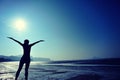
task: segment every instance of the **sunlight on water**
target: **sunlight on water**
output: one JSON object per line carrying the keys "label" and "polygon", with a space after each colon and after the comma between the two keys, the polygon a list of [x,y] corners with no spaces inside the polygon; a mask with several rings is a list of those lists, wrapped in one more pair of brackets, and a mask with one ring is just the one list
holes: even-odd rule
{"label": "sunlight on water", "polygon": [[13,80],[14,78],[14,76],[10,74],[3,74],[1,75],[0,76],[0,80]]}
{"label": "sunlight on water", "polygon": [[34,65],[42,65],[47,64],[43,61],[31,61],[31,63],[29,64]]}
{"label": "sunlight on water", "polygon": [[0,64],[0,80],[13,80],[14,78],[15,72],[15,68],[14,64],[17,64],[13,62],[4,62]]}

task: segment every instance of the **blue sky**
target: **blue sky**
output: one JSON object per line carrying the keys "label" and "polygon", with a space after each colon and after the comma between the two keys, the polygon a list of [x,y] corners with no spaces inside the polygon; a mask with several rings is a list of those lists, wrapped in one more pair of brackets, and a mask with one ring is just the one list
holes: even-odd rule
{"label": "blue sky", "polygon": [[[31,56],[50,58],[54,60],[78,59],[99,58],[120,57],[120,35],[119,37],[120,31],[120,9],[119,2],[116,0],[64,0],[13,0],[12,1],[6,0],[1,0],[0,3],[0,41],[1,39],[0,46],[0,55],[22,55],[22,47],[21,47],[16,43],[6,38],[8,36],[12,37],[22,42],[25,40],[23,39],[29,39],[31,43],[44,38],[45,42],[41,43],[34,45],[31,52]],[[17,18],[21,18],[25,20],[27,24],[26,29],[22,31],[17,31],[12,24],[12,21]]]}

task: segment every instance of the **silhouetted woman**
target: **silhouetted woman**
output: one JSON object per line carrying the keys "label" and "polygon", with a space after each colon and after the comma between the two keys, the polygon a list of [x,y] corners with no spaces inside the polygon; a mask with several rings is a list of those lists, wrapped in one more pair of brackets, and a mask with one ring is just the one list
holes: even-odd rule
{"label": "silhouetted woman", "polygon": [[20,61],[18,71],[17,69],[15,80],[17,80],[17,79],[22,68],[25,63],[25,80],[28,80],[28,70],[30,63],[30,55],[31,47],[37,43],[42,42],[45,40],[40,40],[35,42],[31,44],[29,44],[29,40],[25,39],[27,40],[24,40],[24,44],[23,44],[20,42],[11,37],[8,37],[8,38],[13,40],[18,43],[23,47],[23,55]]}

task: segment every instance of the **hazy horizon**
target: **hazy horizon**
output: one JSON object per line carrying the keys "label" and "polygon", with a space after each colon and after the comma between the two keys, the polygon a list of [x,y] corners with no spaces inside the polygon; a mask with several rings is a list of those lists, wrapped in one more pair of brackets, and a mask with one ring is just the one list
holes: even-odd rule
{"label": "hazy horizon", "polygon": [[53,60],[72,60],[81,59],[100,58],[109,58],[114,57],[112,58],[119,57],[120,59],[120,35],[119,37],[120,31],[120,6],[118,1],[116,0],[115,1],[111,0],[99,0],[101,1],[95,0],[44,0],[46,1],[40,0],[34,0],[36,1],[30,0],[31,1],[25,0],[9,0],[1,0],[0,3],[0,51],[0,55],[22,55],[22,48],[20,45],[9,39],[6,37],[12,37],[18,40],[23,43],[25,39],[29,39],[31,44],[32,43],[38,40],[45,40],[45,42],[42,42],[33,46],[31,52],[31,56],[47,58],[49,58]]}

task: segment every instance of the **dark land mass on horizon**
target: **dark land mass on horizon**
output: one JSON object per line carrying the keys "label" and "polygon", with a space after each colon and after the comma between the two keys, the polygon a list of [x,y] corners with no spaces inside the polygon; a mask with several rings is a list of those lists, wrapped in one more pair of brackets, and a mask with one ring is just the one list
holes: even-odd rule
{"label": "dark land mass on horizon", "polygon": [[[15,61],[19,61],[21,58],[21,56],[8,56],[0,55],[0,62],[4,62]],[[33,57],[31,56],[31,61],[52,61],[48,58]]]}
{"label": "dark land mass on horizon", "polygon": [[51,63],[56,64],[54,63],[59,64],[67,63],[80,64],[100,64],[113,65],[120,65],[120,58],[100,58],[98,59],[86,59],[82,60],[84,59],[78,60],[67,60],[55,61],[48,62],[50,63],[53,64]]}

